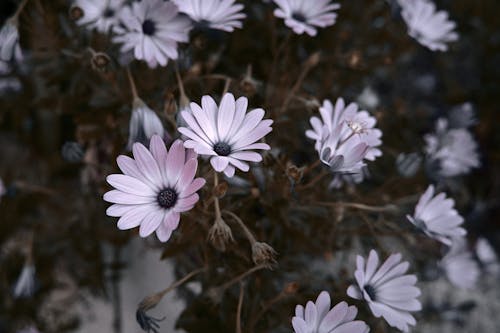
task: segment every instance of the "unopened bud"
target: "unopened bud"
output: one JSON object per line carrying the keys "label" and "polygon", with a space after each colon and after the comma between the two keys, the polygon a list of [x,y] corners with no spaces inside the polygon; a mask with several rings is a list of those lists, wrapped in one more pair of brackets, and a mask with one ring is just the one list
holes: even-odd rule
{"label": "unopened bud", "polygon": [[222,182],[213,188],[213,195],[218,198],[220,199],[220,198],[224,197],[228,189],[228,185],[227,182]]}
{"label": "unopened bud", "polygon": [[138,309],[143,311],[147,311],[155,307],[162,299],[164,295],[165,294],[159,293],[155,293],[155,294],[145,297],[139,304]]}
{"label": "unopened bud", "polygon": [[226,248],[226,244],[234,240],[231,229],[221,217],[220,219],[216,219],[213,225],[210,229],[208,233],[208,239],[212,244],[215,248],[221,252],[225,252]]}
{"label": "unopened bud", "polygon": [[275,257],[277,253],[271,246],[266,243],[262,242],[255,242],[252,246],[252,258],[253,262],[257,265],[263,265],[270,269],[277,263]]}
{"label": "unopened bud", "polygon": [[84,12],[82,8],[78,6],[72,6],[69,11],[69,15],[71,19],[71,20],[76,21],[80,19],[84,16]]}

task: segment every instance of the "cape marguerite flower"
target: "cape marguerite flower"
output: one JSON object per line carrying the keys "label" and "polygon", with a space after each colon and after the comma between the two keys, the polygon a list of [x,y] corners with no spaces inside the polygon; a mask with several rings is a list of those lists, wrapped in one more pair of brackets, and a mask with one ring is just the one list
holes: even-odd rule
{"label": "cape marguerite flower", "polygon": [[70,14],[75,19],[77,24],[88,27],[90,29],[96,29],[100,32],[105,33],[109,32],[113,26],[119,22],[118,14],[124,5],[124,0],[76,0],[70,10]]}
{"label": "cape marguerite flower", "polygon": [[357,314],[357,308],[354,306],[350,306],[345,302],[340,302],[331,309],[331,300],[328,292],[322,291],[317,298],[316,302],[308,301],[305,307],[301,305],[297,305],[295,311],[295,315],[292,319],[292,323],[295,333],[368,333],[369,327],[362,321],[358,320],[354,320]]}
{"label": "cape marguerite flower", "polygon": [[178,7],[172,1],[156,0],[143,0],[139,2],[132,3],[131,7],[126,6],[120,13],[120,18],[123,26],[115,28],[117,36],[113,38],[113,42],[122,43],[121,50],[123,53],[134,49],[134,55],[136,59],[146,61],[150,67],[154,68],[159,64],[166,67],[169,59],[177,60],[178,56],[177,44],[180,42],[187,42],[189,39],[189,32],[191,28],[191,24],[188,18],[179,15]]}
{"label": "cape marguerite flower", "polygon": [[391,327],[395,327],[405,332],[409,332],[409,325],[415,325],[416,321],[410,312],[418,311],[422,308],[421,303],[416,299],[421,293],[419,288],[415,286],[418,278],[414,275],[405,274],[409,267],[409,262],[401,262],[401,254],[392,254],[383,264],[379,266],[379,257],[375,251],[371,250],[365,266],[365,259],[359,255],[357,258],[357,267],[355,273],[357,285],[350,285],[346,293],[351,297],[357,299],[366,301],[373,314],[377,317],[383,317]]}
{"label": "cape marguerite flower", "polygon": [[133,146],[133,158],[122,155],[117,158],[117,163],[123,174],[115,174],[108,176],[107,180],[115,189],[104,194],[104,200],[114,204],[107,209],[107,216],[120,217],[117,228],[124,230],[140,226],[139,233],[141,237],[146,237],[155,232],[160,241],[165,242],[169,239],[172,233],[178,226],[181,213],[191,210],[199,199],[197,192],[205,183],[205,178],[194,178],[197,170],[198,163],[194,154],[185,149],[181,140],[175,141],[168,152],[161,137],[155,134],[151,139],[149,151],[144,145],[136,142]]}
{"label": "cape marguerite flower", "polygon": [[451,245],[452,239],[466,234],[466,230],[459,226],[465,221],[454,208],[454,200],[450,198],[446,198],[446,193],[440,193],[435,195],[434,185],[430,185],[425,192],[420,198],[415,208],[414,216],[407,215],[408,220],[430,237],[434,238],[447,245]]}
{"label": "cape marguerite flower", "polygon": [[478,263],[475,261],[471,252],[468,248],[468,244],[465,237],[461,237],[453,240],[452,245],[448,252],[439,263],[439,266],[444,272],[449,281],[455,286],[465,289],[470,289],[474,287],[479,277],[480,272]]}
{"label": "cape marguerite flower", "polygon": [[129,133],[128,148],[132,149],[133,144],[137,142],[147,145],[147,144],[155,133],[164,139],[165,131],[162,122],[156,113],[152,110],[140,99],[136,98],[133,103],[133,108],[129,126]]}
{"label": "cape marguerite flower", "polygon": [[4,25],[0,30],[0,60],[5,61],[9,61],[13,59],[18,60],[22,60],[22,53],[19,42],[19,33],[17,19],[8,19]]}
{"label": "cape marguerite flower", "polygon": [[246,97],[241,97],[236,100],[232,94],[226,93],[223,97],[219,107],[210,96],[203,96],[201,106],[195,103],[190,104],[190,111],[183,111],[182,116],[187,123],[187,127],[180,127],[179,131],[189,139],[185,141],[185,147],[194,149],[197,154],[210,156],[210,163],[217,172],[223,172],[228,177],[233,177],[236,168],[246,172],[250,169],[248,162],[258,162],[262,161],[262,156],[252,150],[270,150],[269,145],[257,142],[270,132],[273,121],[268,119],[262,120],[266,112],[262,109],[255,109],[247,113],[248,101]]}
{"label": "cape marguerite flower", "polygon": [[213,29],[221,30],[231,32],[236,28],[242,28],[242,22],[240,21],[247,17],[241,10],[245,7],[241,4],[236,4],[234,0],[173,0],[179,8],[179,11],[188,15],[191,19],[195,21],[197,25],[203,28],[206,27]]}
{"label": "cape marguerite flower", "polygon": [[311,36],[315,36],[317,33],[317,28],[324,28],[335,24],[337,15],[334,11],[340,8],[340,5],[329,0],[317,0],[313,1],[309,0],[274,0],[275,4],[279,7],[274,10],[274,15],[285,20],[285,24],[293,30],[297,34],[303,34],[304,32]]}
{"label": "cape marguerite flower", "polygon": [[448,13],[444,11],[437,11],[434,2],[427,0],[399,0],[402,10],[402,16],[408,27],[408,34],[412,37],[416,39],[419,43],[433,51],[446,51],[448,48],[447,43],[458,40],[458,34],[454,31],[456,24],[448,19]]}

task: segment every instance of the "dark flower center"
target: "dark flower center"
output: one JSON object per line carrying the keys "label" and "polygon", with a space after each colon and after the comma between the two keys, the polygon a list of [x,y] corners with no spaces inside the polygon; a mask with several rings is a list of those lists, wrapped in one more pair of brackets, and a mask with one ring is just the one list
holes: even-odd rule
{"label": "dark flower center", "polygon": [[156,30],[156,23],[149,19],[147,19],[143,22],[142,27],[143,33],[150,36],[154,34]]}
{"label": "dark flower center", "polygon": [[231,152],[231,148],[228,143],[223,142],[219,142],[215,144],[213,148],[216,153],[220,156],[228,156]]}
{"label": "dark flower center", "polygon": [[109,18],[114,16],[115,12],[114,10],[110,8],[106,8],[103,14],[103,15],[105,18]]}
{"label": "dark flower center", "polygon": [[369,295],[372,301],[375,301],[376,296],[376,292],[374,287],[370,285],[365,285],[364,288],[365,292]]}
{"label": "dark flower center", "polygon": [[177,193],[174,189],[168,188],[163,190],[158,194],[157,199],[158,204],[162,207],[166,209],[172,208],[176,203],[177,201]]}
{"label": "dark flower center", "polygon": [[292,14],[292,18],[297,21],[304,23],[307,21],[307,20],[304,14],[303,14],[299,12],[295,12]]}

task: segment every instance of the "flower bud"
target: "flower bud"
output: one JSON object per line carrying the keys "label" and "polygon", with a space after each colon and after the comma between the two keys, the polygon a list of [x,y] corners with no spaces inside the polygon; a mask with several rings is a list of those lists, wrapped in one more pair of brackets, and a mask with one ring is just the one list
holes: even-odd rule
{"label": "flower bud", "polygon": [[215,248],[221,252],[225,252],[226,248],[226,244],[234,240],[231,229],[222,218],[218,218],[220,219],[216,219],[213,225],[210,229],[208,233],[208,239],[212,244]]}
{"label": "flower bud", "polygon": [[275,257],[277,253],[271,246],[266,243],[262,242],[256,242],[252,244],[252,258],[253,262],[257,265],[263,265],[270,269],[277,263]]}
{"label": "flower bud", "polygon": [[131,119],[130,118],[129,133],[128,148],[131,149],[133,144],[136,142],[149,146],[149,142],[152,136],[156,134],[163,138],[165,137],[165,131],[162,122],[156,113],[152,110],[140,99],[136,99],[134,102]]}
{"label": "flower bud", "polygon": [[224,197],[228,189],[228,185],[226,182],[222,182],[213,188],[213,195],[218,198],[220,199],[220,198]]}

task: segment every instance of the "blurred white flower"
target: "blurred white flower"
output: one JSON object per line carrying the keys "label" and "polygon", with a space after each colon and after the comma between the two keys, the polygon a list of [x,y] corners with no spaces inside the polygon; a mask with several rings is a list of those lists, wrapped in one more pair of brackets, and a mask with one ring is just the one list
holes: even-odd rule
{"label": "blurred white flower", "polygon": [[454,107],[450,112],[448,116],[448,120],[449,128],[467,128],[475,124],[477,121],[475,117],[474,106],[468,102]]}
{"label": "blurred white flower", "polygon": [[19,32],[17,23],[17,19],[8,19],[4,25],[0,30],[0,60],[6,61],[10,61],[13,59],[19,62],[22,58],[22,53],[19,42]]}
{"label": "blurred white flower", "polygon": [[480,273],[479,267],[468,247],[466,237],[461,237],[453,240],[452,245],[447,254],[442,259],[439,264],[445,273],[448,279],[454,286],[465,289],[470,289],[474,287],[476,283]]}
{"label": "blurred white flower", "polygon": [[311,36],[315,36],[317,33],[317,27],[324,28],[335,24],[337,15],[334,11],[340,8],[339,4],[331,2],[331,0],[273,0],[278,7],[274,10],[274,15],[285,20],[285,24],[293,30],[297,34],[303,34],[304,32]]}
{"label": "blurred white flower", "polygon": [[480,166],[479,155],[477,151],[478,146],[471,133],[466,129],[449,129],[447,120],[442,118],[437,121],[435,133],[425,135],[424,138],[426,145],[425,150],[431,164],[435,162],[438,168],[437,172],[440,176],[447,177],[452,177],[469,173],[472,168],[476,168]]}
{"label": "blurred white flower", "polygon": [[32,296],[35,290],[35,266],[31,264],[25,264],[17,281],[14,287],[13,293],[15,298],[27,298]]}
{"label": "blurred white flower", "polygon": [[419,43],[433,51],[446,51],[448,48],[447,43],[458,40],[459,36],[454,30],[456,26],[455,22],[449,20],[447,11],[437,11],[435,4],[428,0],[399,0],[402,10],[401,14],[408,27],[408,34],[412,37],[416,39]]}
{"label": "blurred white flower", "polygon": [[333,180],[329,183],[329,188],[338,189],[346,185],[353,185],[362,183],[366,179],[370,176],[367,166],[361,168],[359,172],[342,174],[343,173],[334,174]]}
{"label": "blurred white flower", "polygon": [[418,278],[414,275],[405,274],[409,267],[409,262],[401,262],[401,254],[391,254],[383,264],[379,266],[379,257],[375,251],[371,250],[365,266],[365,259],[358,255],[355,276],[357,285],[350,285],[346,293],[351,297],[357,299],[366,301],[371,311],[377,318],[382,316],[390,326],[396,327],[404,332],[409,332],[409,325],[416,325],[416,320],[409,312],[420,311],[422,307],[417,298],[421,293],[420,289],[415,286]]}
{"label": "blurred white flower", "polygon": [[361,94],[357,97],[357,101],[360,105],[362,107],[369,109],[374,109],[380,104],[380,100],[379,97],[375,91],[370,86],[366,86],[363,90]]}
{"label": "blurred white flower", "polygon": [[179,8],[179,11],[186,14],[201,27],[206,27],[231,32],[236,28],[241,28],[243,23],[240,21],[247,17],[242,11],[244,7],[242,4],[236,4],[234,0],[173,0]]}
{"label": "blurred white flower", "polygon": [[434,186],[430,185],[425,192],[420,198],[415,208],[414,216],[407,215],[408,220],[427,235],[447,245],[451,245],[453,238],[464,236],[467,231],[460,226],[464,220],[453,207],[455,203],[453,199],[447,198],[445,193],[440,193],[435,196]]}
{"label": "blurred white flower", "polygon": [[498,275],[500,272],[500,264],[498,258],[494,249],[487,240],[483,238],[480,238],[476,241],[475,250],[476,255],[480,262],[483,269],[488,273],[494,275]]}
{"label": "blurred white flower", "polygon": [[152,136],[156,134],[164,139],[165,135],[165,131],[162,122],[156,113],[151,109],[140,99],[136,98],[133,103],[133,108],[129,126],[129,132],[128,149],[131,150],[134,143],[138,142],[148,146]]}
{"label": "blurred white flower", "polygon": [[345,302],[340,302],[331,309],[331,300],[328,292],[322,291],[317,298],[316,302],[308,301],[305,307],[301,305],[297,305],[295,311],[295,315],[292,319],[292,323],[295,333],[369,333],[369,328],[364,321],[354,320],[358,312],[356,306],[350,306]]}
{"label": "blurred white flower", "polygon": [[77,13],[75,18],[78,25],[85,26],[90,29],[95,29],[102,33],[106,33],[110,31],[112,27],[119,23],[119,13],[124,5],[124,0],[76,0],[71,9],[71,13]]}
{"label": "blurred white flower", "polygon": [[414,152],[409,154],[401,153],[397,156],[396,162],[396,166],[398,171],[402,176],[407,177],[411,177],[415,175],[420,167],[422,162],[422,158],[419,153]]}
{"label": "blurred white flower", "polygon": [[379,129],[375,128],[377,120],[366,111],[360,110],[356,103],[351,103],[346,106],[343,98],[338,98],[334,107],[329,100],[325,100],[320,110],[321,119],[315,116],[311,117],[310,122],[312,126],[312,130],[307,130],[305,135],[309,138],[315,140],[315,147],[319,154],[321,161],[329,166],[333,172],[350,173],[359,173],[362,167],[365,165],[364,160],[368,160],[372,161],[383,154],[378,147],[382,143],[381,139],[382,133]]}
{"label": "blurred white flower", "polygon": [[117,35],[113,39],[113,41],[122,44],[121,51],[126,52],[134,50],[134,55],[136,59],[146,61],[151,69],[159,65],[166,66],[170,58],[176,60],[178,56],[177,44],[181,42],[187,42],[189,39],[189,32],[191,28],[191,23],[188,18],[180,15],[177,5],[170,1],[156,0],[142,0],[144,1],[132,3],[131,7],[127,6],[120,12],[120,19],[123,25],[115,28],[114,30]]}

